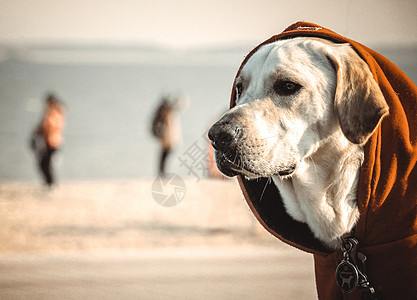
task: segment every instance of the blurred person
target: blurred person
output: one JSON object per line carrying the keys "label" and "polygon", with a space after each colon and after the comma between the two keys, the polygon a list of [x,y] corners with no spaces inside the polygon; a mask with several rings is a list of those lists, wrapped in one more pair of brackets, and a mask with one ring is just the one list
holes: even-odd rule
{"label": "blurred person", "polygon": [[161,148],[158,173],[160,177],[164,177],[166,174],[166,162],[168,157],[172,151],[178,144],[180,140],[181,130],[180,124],[177,113],[183,106],[183,99],[180,97],[173,98],[171,97],[163,96],[152,120],[152,134],[160,141]]}
{"label": "blurred person", "polygon": [[31,138],[31,147],[35,154],[40,172],[46,185],[50,188],[55,182],[52,167],[52,158],[54,154],[60,147],[63,141],[63,134],[62,136],[65,120],[65,112],[63,107],[53,94],[48,94],[45,100],[45,107],[42,119],[33,132]]}

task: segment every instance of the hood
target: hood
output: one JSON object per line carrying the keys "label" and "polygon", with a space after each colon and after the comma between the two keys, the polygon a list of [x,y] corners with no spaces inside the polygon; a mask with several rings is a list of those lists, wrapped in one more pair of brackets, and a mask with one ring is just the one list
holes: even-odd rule
{"label": "hood", "polygon": [[[337,43],[349,43],[352,47],[368,65],[388,104],[390,113],[382,122],[364,146],[365,155],[364,162],[361,168],[358,191],[358,205],[360,213],[360,217],[355,230],[355,237],[359,240],[362,247],[376,246],[412,238],[414,246],[417,242],[417,169],[413,169],[417,160],[417,88],[411,80],[397,67],[387,59],[378,53],[358,43],[312,23],[299,22],[292,25],[280,34],[272,37],[259,45],[248,54],[239,69],[237,76],[247,61],[261,46],[279,40],[300,37],[318,37]],[[306,224],[295,221],[286,213],[279,193],[272,181],[266,178],[258,180],[248,180],[238,175],[240,187],[250,208],[258,220],[268,231],[281,240],[302,250],[318,255],[326,255],[329,251],[319,240],[315,238]],[[233,86],[230,107],[234,107],[235,89]]]}

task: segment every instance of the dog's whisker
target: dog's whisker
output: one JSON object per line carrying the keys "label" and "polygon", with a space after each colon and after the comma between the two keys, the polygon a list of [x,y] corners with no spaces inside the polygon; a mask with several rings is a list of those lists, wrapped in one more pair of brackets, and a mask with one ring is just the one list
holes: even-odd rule
{"label": "dog's whisker", "polygon": [[265,192],[268,185],[272,182],[272,178],[270,177],[269,176],[262,191],[259,201],[259,203],[261,203]]}
{"label": "dog's whisker", "polygon": [[312,163],[313,167],[314,167],[315,175],[316,182],[320,181],[319,180],[317,168],[316,164],[313,158],[310,156],[309,159]]}
{"label": "dog's whisker", "polygon": [[264,137],[260,137],[259,140],[268,140],[274,138],[275,138],[279,135],[278,134],[274,134],[274,135]]}

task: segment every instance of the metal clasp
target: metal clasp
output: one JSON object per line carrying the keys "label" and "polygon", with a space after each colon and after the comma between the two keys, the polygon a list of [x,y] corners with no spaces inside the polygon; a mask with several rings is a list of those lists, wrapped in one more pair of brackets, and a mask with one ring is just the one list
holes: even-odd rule
{"label": "metal clasp", "polygon": [[370,284],[368,278],[365,273],[365,268],[366,256],[362,253],[358,251],[359,244],[358,240],[350,236],[341,238],[343,240],[341,249],[343,252],[343,258],[336,270],[336,281],[339,288],[343,293],[352,293],[358,286],[361,294],[364,299],[376,299],[374,288]]}

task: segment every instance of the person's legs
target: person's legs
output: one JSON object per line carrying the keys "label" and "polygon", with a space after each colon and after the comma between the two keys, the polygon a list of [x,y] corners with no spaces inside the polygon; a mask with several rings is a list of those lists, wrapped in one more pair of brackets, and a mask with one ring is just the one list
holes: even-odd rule
{"label": "person's legs", "polygon": [[165,170],[166,160],[170,152],[170,149],[162,149],[160,160],[159,175],[160,176],[162,177],[165,176]]}
{"label": "person's legs", "polygon": [[40,166],[45,182],[48,186],[51,186],[54,182],[54,181],[51,162],[52,162],[52,156],[55,151],[54,149],[47,147],[46,147],[41,156],[40,161]]}

